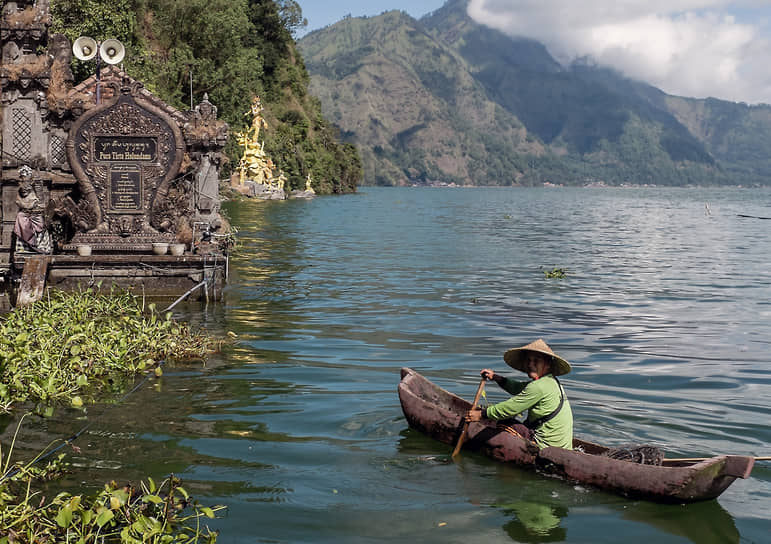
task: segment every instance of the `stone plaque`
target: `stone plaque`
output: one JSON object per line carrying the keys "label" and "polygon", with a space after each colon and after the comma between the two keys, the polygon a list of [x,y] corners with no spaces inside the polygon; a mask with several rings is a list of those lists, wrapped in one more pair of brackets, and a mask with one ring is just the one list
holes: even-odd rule
{"label": "stone plaque", "polygon": [[134,245],[138,247],[150,241],[162,241],[175,238],[179,218],[188,214],[189,199],[179,198],[176,192],[172,192],[173,199],[169,198],[172,182],[179,173],[185,151],[185,141],[177,122],[170,114],[171,110],[161,102],[153,102],[152,96],[143,94],[140,84],[124,80],[122,87],[113,82],[114,97],[83,114],[72,126],[66,148],[69,162],[78,181],[81,195],[87,206],[88,224],[80,228],[74,237],[80,239],[87,235],[92,246]]}
{"label": "stone plaque", "polygon": [[134,164],[112,164],[109,173],[109,212],[124,213],[142,213],[143,194],[142,179],[142,173],[140,167]]}
{"label": "stone plaque", "polygon": [[134,137],[130,136],[96,136],[94,139],[94,155],[97,162],[126,162],[130,161],[149,162],[157,162],[157,142],[155,138],[138,136]]}

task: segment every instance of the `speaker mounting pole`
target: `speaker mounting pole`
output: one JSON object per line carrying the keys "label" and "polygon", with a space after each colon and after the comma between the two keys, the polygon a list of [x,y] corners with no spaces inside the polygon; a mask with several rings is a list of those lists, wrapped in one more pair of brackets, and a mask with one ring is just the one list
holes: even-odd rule
{"label": "speaker mounting pole", "polygon": [[124,59],[126,51],[122,43],[115,39],[108,39],[100,44],[92,38],[85,36],[80,36],[73,44],[73,53],[75,57],[82,61],[87,61],[96,58],[96,103],[100,105],[101,99],[101,62],[102,60],[108,64],[118,64]]}

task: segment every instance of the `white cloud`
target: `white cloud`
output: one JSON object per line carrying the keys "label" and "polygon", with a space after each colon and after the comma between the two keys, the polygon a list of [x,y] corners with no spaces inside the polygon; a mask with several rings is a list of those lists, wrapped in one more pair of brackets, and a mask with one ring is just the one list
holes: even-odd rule
{"label": "white cloud", "polygon": [[711,96],[728,100],[771,103],[771,40],[768,35],[771,6],[770,1],[681,0],[470,0],[469,15],[477,21],[511,35],[531,38],[544,43],[558,60],[566,64],[576,58],[590,56],[600,64],[612,66],[629,76],[652,84],[671,94],[696,97]]}

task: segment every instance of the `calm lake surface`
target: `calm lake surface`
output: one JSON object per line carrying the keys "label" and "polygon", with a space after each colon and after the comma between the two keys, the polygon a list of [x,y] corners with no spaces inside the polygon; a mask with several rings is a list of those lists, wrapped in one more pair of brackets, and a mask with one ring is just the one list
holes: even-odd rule
{"label": "calm lake surface", "polygon": [[[750,479],[737,481],[717,500],[688,506],[668,506],[630,500],[508,467],[467,452],[453,463],[450,449],[407,428],[396,393],[400,367],[409,366],[463,397],[472,399],[483,367],[514,373],[502,361],[502,352],[541,337],[574,366],[563,382],[572,403],[578,436],[608,445],[655,444],[670,457],[699,457],[722,453],[771,456],[771,220],[771,191],[739,189],[402,189],[362,188],[359,194],[306,201],[230,203],[228,211],[239,232],[240,248],[231,261],[231,277],[223,305],[176,307],[174,317],[203,325],[216,334],[237,333],[237,341],[205,364],[167,366],[164,376],[113,407],[91,407],[87,417],[68,411],[26,425],[27,437],[67,437],[94,417],[94,425],[77,443],[83,452],[69,454],[76,470],[66,485],[77,487],[175,473],[201,503],[228,505],[226,516],[213,522],[223,543],[548,542],[765,543],[771,541],[771,463],[758,462]],[[545,279],[544,270],[566,268],[565,279]],[[507,395],[490,383],[488,400],[502,401]]]}

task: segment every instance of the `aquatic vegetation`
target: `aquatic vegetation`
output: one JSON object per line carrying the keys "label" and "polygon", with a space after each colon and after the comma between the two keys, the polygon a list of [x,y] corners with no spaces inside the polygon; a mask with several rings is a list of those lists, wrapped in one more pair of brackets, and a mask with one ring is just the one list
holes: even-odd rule
{"label": "aquatic vegetation", "polygon": [[567,275],[567,270],[564,268],[558,268],[556,267],[551,270],[544,270],[544,275],[546,279],[564,279]]}
{"label": "aquatic vegetation", "polygon": [[98,391],[119,384],[121,378],[154,368],[160,373],[158,362],[169,359],[178,360],[202,359],[209,353],[219,348],[220,342],[201,332],[193,332],[189,326],[172,320],[170,312],[161,317],[152,305],[144,312],[141,298],[126,292],[103,295],[88,290],[77,293],[51,292],[41,300],[31,305],[17,309],[0,320],[0,411],[9,411],[15,403],[36,402],[41,410],[56,404],[81,405]]}
{"label": "aquatic vegetation", "polygon": [[[69,403],[76,407],[108,388],[122,388],[121,382],[142,371],[161,373],[160,362],[165,360],[202,359],[222,343],[171,319],[171,313],[160,316],[152,305],[144,312],[141,298],[125,293],[101,295],[89,290],[81,293],[52,292],[38,303],[15,310],[0,321],[0,409],[8,412],[15,403],[37,402],[37,411],[49,411],[56,403]],[[0,443],[0,544],[19,542],[130,543],[214,543],[218,536],[203,523],[225,507],[205,507],[194,501],[173,474],[158,485],[149,477],[137,487],[110,483],[94,496],[74,495],[62,491],[50,500],[32,486],[60,476],[65,471],[64,454],[49,459],[59,448],[42,453],[30,462],[12,464],[11,459],[16,435],[9,448]]]}
{"label": "aquatic vegetation", "polygon": [[71,542],[84,544],[102,542],[145,543],[215,543],[218,535],[205,525],[206,519],[213,519],[224,506],[206,507],[193,500],[182,486],[180,480],[172,475],[158,485],[150,478],[136,488],[129,485],[119,486],[114,482],[105,485],[102,491],[92,496],[73,495],[62,491],[49,501],[40,492],[33,489],[34,484],[55,478],[61,473],[63,454],[43,467],[35,466],[36,460],[11,468],[11,457],[16,437],[5,453],[0,447],[0,466],[4,472],[0,482],[0,544],[19,542]]}

